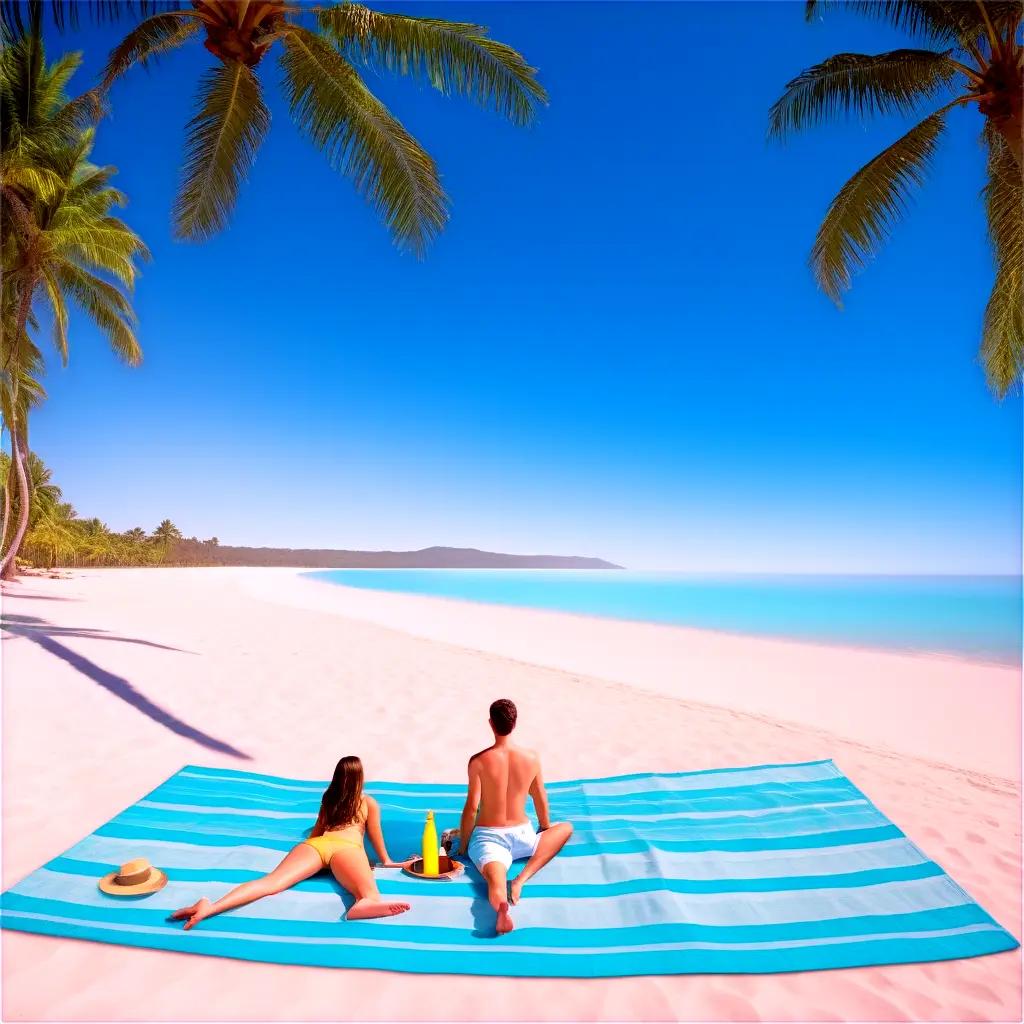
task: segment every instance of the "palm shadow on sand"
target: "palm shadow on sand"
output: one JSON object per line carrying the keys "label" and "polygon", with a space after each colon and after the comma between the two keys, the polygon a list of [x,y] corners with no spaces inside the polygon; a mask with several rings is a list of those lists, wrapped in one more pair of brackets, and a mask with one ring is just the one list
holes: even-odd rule
{"label": "palm shadow on sand", "polygon": [[186,723],[154,703],[141,693],[126,679],[108,671],[60,642],[60,638],[76,638],[134,644],[180,653],[192,653],[173,647],[145,640],[113,635],[104,630],[56,626],[38,617],[12,614],[3,616],[0,625],[9,636],[24,638],[56,657],[160,725],[208,749],[244,760],[252,760],[248,755],[232,746]]}

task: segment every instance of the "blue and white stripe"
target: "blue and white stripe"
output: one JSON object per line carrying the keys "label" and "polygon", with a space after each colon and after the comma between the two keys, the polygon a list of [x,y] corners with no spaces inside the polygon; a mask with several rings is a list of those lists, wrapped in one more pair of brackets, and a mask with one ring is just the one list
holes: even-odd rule
{"label": "blue and white stripe", "polygon": [[[372,922],[345,922],[343,898],[330,875],[320,874],[291,890],[208,921],[188,933],[166,920],[168,912],[203,896],[215,899],[232,886],[271,870],[313,823],[324,784],[222,769],[187,766],[125,812],[0,896],[0,926],[22,931],[262,961],[435,973],[585,977],[643,974],[776,972],[957,958],[1010,950],[1019,943],[893,825],[828,761],[811,763],[552,783],[549,788],[553,813],[574,823],[576,831],[565,851],[532,882],[516,912],[516,931],[498,940],[487,936],[491,919],[479,877],[471,870],[457,880],[429,884],[392,871],[377,871],[382,894],[409,899],[414,909],[400,917]],[[465,791],[460,785],[381,783],[367,787],[381,804],[390,849],[396,854],[414,851],[426,809],[434,810],[440,828],[456,825]],[[95,882],[115,865],[142,855],[168,872],[168,886],[142,900],[118,900],[100,893]]]}

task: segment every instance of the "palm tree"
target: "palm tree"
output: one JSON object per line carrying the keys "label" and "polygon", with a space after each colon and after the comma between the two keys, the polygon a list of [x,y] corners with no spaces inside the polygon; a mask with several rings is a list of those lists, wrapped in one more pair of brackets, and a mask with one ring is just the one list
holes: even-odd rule
{"label": "palm tree", "polygon": [[79,545],[79,536],[75,528],[76,524],[74,509],[69,503],[58,503],[34,525],[25,538],[24,549],[34,563],[41,563],[50,569],[61,562],[77,561]]}
{"label": "palm tree", "polygon": [[15,482],[12,472],[12,461],[9,455],[4,451],[0,449],[0,485],[3,489],[3,503],[0,521],[0,551],[4,544],[12,510],[12,493]]}
{"label": "palm tree", "polygon": [[52,512],[62,502],[62,490],[53,480],[52,472],[35,452],[29,452],[26,461],[26,467],[30,485],[31,497],[31,507],[30,522],[34,523],[39,518]]}
{"label": "palm tree", "polygon": [[[845,6],[873,17],[881,17],[932,45],[928,48],[902,49],[876,55],[842,53],[808,69],[792,80],[770,111],[770,135],[779,139],[838,114],[920,114],[924,104],[939,106],[856,173],[834,198],[818,231],[809,260],[818,285],[839,306],[842,293],[851,287],[853,273],[867,265],[905,209],[912,190],[923,182],[945,127],[946,113],[956,106],[974,104],[985,119],[981,137],[987,152],[987,182],[983,193],[995,264],[995,280],[983,319],[980,356],[991,390],[1001,398],[1020,384],[1024,358],[1024,202],[1022,149],[1024,93],[1024,50],[1019,39],[1024,9],[1020,2],[921,0],[855,0]],[[827,5],[820,0],[807,0],[808,19]]]}
{"label": "palm tree", "polygon": [[135,527],[121,534],[118,555],[119,564],[130,565],[143,565],[157,563],[162,560],[162,548],[149,538],[145,530],[140,527]]}
{"label": "palm tree", "polygon": [[49,165],[49,157],[54,151],[72,144],[83,129],[98,121],[103,112],[102,94],[95,88],[72,100],[65,98],[65,88],[81,61],[80,54],[68,54],[50,66],[46,64],[41,39],[41,12],[38,5],[32,8],[29,29],[9,30],[5,13],[0,56],[0,200],[5,222],[3,233],[6,240],[14,227],[30,231],[31,200],[36,196],[51,198],[62,182]]}
{"label": "palm tree", "polygon": [[168,519],[164,519],[153,532],[152,536],[154,541],[162,545],[167,546],[174,542],[183,538],[181,531]]}
{"label": "palm tree", "polygon": [[[134,64],[147,64],[155,55],[201,40],[217,62],[200,80],[195,115],[187,127],[185,163],[174,211],[175,234],[182,239],[203,240],[223,229],[235,205],[240,184],[251,167],[270,122],[257,69],[270,50],[276,49],[292,120],[337,170],[350,177],[358,192],[378,211],[397,242],[420,254],[447,221],[447,202],[433,159],[365,84],[360,67],[418,77],[445,94],[457,94],[495,110],[519,126],[530,124],[547,97],[533,69],[515,49],[488,37],[487,29],[477,25],[378,12],[356,3],[301,8],[284,0],[196,0],[172,10],[164,3],[117,4],[101,0],[92,7],[105,17],[129,10],[151,15],[137,25],[112,52],[101,80],[104,92]],[[75,19],[75,4],[52,0],[50,7],[58,23]],[[16,0],[3,0],[2,11],[16,22],[22,5]]]}
{"label": "palm tree", "polygon": [[[0,216],[3,222],[0,249],[3,259],[3,347],[0,356],[2,411],[11,437],[13,469],[20,483],[26,479],[23,464],[27,454],[27,403],[20,399],[22,385],[34,379],[40,363],[38,350],[28,335],[34,300],[43,298],[52,315],[54,344],[65,363],[68,350],[69,297],[105,333],[113,349],[131,365],[139,362],[141,354],[134,331],[134,315],[128,299],[110,277],[127,290],[134,285],[137,259],[149,255],[140,239],[109,210],[125,202],[122,194],[108,185],[115,168],[90,165],[93,130],[80,128],[82,103],[65,99],[64,89],[81,57],[72,54],[49,66],[46,61],[36,17],[31,31],[6,40],[0,61]],[[29,494],[24,489],[17,526],[0,563],[0,576],[10,571],[29,525]],[[25,170],[34,166],[35,177]]]}
{"label": "palm tree", "polygon": [[27,493],[28,523],[26,536],[41,522],[47,520],[61,504],[62,494],[60,487],[53,482],[51,471],[37,455],[27,449],[27,442],[19,437],[19,453],[22,457],[22,464],[25,474],[25,491],[18,494],[14,510],[21,517],[21,509]]}
{"label": "palm tree", "polygon": [[[6,358],[0,365],[0,417],[10,436],[12,456],[1,453],[3,458],[0,469],[3,492],[2,520],[0,524],[0,551],[3,551],[13,514],[17,512],[19,524],[28,520],[20,514],[20,509],[29,508],[31,492],[28,474],[22,454],[27,448],[27,422],[29,411],[45,399],[45,392],[38,380],[42,367],[42,356],[38,349],[26,336],[24,344],[17,347],[16,357],[8,367]],[[3,316],[0,320],[0,332],[6,333],[11,319]]]}
{"label": "palm tree", "polygon": [[76,546],[76,554],[83,558],[88,564],[102,564],[110,561],[116,547],[116,538],[102,521],[98,517],[77,522],[78,540]]}
{"label": "palm tree", "polygon": [[[42,355],[24,331],[20,345],[17,339],[7,340],[11,332],[11,319],[4,317],[0,322],[0,333],[10,347],[10,352],[0,351],[0,416],[10,438],[11,454],[3,468],[3,518],[0,524],[0,551],[3,551],[12,520],[16,517],[15,536],[23,538],[29,524],[32,490],[26,459],[28,448],[27,424],[29,412],[46,398],[46,394],[38,379],[42,371]],[[17,570],[13,554],[9,561],[0,561],[0,578],[9,578]],[[10,291],[6,277],[3,283],[4,291]],[[10,305],[5,303],[4,310],[9,311]]]}
{"label": "palm tree", "polygon": [[172,551],[183,538],[182,532],[168,519],[164,519],[152,533],[151,538],[151,543],[157,562],[167,562]]}

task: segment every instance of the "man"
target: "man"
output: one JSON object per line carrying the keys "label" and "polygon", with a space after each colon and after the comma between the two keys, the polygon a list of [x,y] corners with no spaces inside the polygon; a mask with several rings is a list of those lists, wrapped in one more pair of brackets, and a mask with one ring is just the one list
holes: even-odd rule
{"label": "man", "polygon": [[[551,824],[547,797],[543,784],[539,757],[535,752],[518,747],[510,739],[517,717],[517,709],[511,700],[499,699],[490,706],[489,723],[494,736],[494,744],[473,756],[468,763],[468,794],[460,825],[461,845],[487,882],[489,901],[496,914],[496,932],[503,935],[514,928],[508,905],[518,903],[524,884],[559,852],[572,834],[573,826],[566,822]],[[508,887],[507,874],[513,860],[529,858],[519,874]],[[527,795],[533,798],[539,826],[539,835],[526,813]]]}

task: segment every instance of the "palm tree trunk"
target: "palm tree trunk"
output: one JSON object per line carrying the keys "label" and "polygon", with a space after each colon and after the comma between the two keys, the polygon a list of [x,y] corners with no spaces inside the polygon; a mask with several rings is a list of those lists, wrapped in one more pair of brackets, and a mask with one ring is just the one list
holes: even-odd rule
{"label": "palm tree trunk", "polygon": [[12,467],[16,472],[19,488],[19,510],[18,523],[10,545],[0,562],[0,579],[11,579],[17,572],[16,557],[28,528],[30,513],[30,492],[21,442],[16,428],[11,427]]}
{"label": "palm tree trunk", "polygon": [[[3,366],[4,371],[12,371],[12,375],[16,374],[17,368],[10,365],[16,353],[20,352],[20,344],[27,330],[28,319],[31,312],[33,295],[38,282],[38,274],[30,272],[26,274],[26,281],[22,287],[18,302],[16,328],[12,345]],[[17,388],[19,378],[15,375],[15,387]],[[16,397],[15,399],[15,413],[16,411]]]}
{"label": "palm tree trunk", "polygon": [[20,382],[20,368],[8,366],[16,351],[20,350],[20,343],[26,332],[38,275],[29,273],[20,293],[14,342],[3,369],[10,370],[15,382],[15,391],[12,401],[12,420],[8,425],[11,441],[11,469],[16,472],[19,486],[19,521],[10,545],[0,560],[0,579],[11,579],[17,572],[16,557],[27,531],[30,512],[30,494],[24,454],[18,435],[20,429],[24,431],[23,425],[19,427],[18,404],[17,388]]}
{"label": "palm tree trunk", "polygon": [[2,521],[0,521],[0,552],[3,551],[4,543],[6,539],[11,511],[11,487],[14,482],[14,470],[13,461],[9,464],[6,478],[3,482],[3,500]]}

